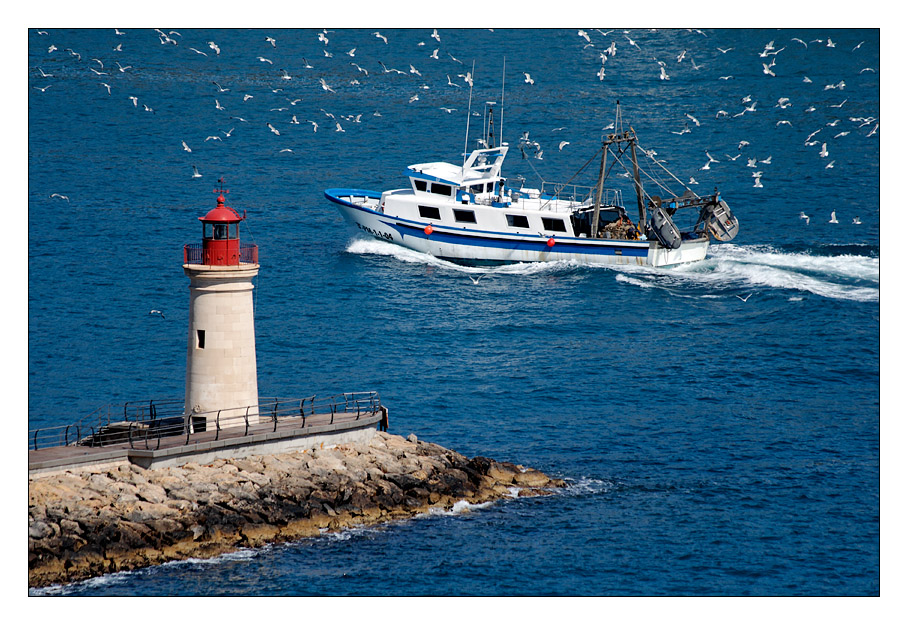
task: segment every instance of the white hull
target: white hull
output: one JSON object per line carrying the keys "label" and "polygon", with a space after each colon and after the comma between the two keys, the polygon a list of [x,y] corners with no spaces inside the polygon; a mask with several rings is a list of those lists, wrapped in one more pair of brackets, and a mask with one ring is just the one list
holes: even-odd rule
{"label": "white hull", "polygon": [[586,264],[605,264],[655,266],[666,266],[699,261],[706,257],[708,241],[705,237],[683,241],[678,249],[669,249],[654,241],[607,239],[593,239],[564,235],[544,236],[492,231],[432,224],[430,232],[426,232],[427,222],[393,216],[378,211],[378,195],[373,192],[334,189],[326,191],[326,196],[337,204],[342,215],[362,233],[440,258],[471,264],[561,261],[573,261]]}

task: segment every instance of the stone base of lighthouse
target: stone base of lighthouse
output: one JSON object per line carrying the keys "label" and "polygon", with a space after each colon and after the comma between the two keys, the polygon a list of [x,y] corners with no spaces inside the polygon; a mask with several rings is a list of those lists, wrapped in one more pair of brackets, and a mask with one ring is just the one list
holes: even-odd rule
{"label": "stone base of lighthouse", "polygon": [[193,415],[192,421],[194,430],[238,427],[259,422],[252,279],[258,274],[259,264],[243,264],[232,266],[218,266],[185,264],[183,268],[190,281],[190,296],[185,399],[185,410]]}

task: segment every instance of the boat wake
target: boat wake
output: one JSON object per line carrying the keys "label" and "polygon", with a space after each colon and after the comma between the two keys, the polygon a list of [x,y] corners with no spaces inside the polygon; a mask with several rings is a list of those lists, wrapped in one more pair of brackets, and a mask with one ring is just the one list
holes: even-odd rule
{"label": "boat wake", "polygon": [[569,261],[518,263],[495,265],[472,266],[452,262],[442,259],[392,243],[375,239],[354,238],[346,249],[347,253],[362,255],[375,255],[392,257],[403,262],[435,267],[452,271],[470,274],[527,275],[557,273],[584,266],[580,263]]}
{"label": "boat wake", "polygon": [[875,256],[856,254],[818,254],[804,251],[788,252],[764,245],[711,245],[706,260],[668,268],[588,264],[572,261],[525,263],[478,267],[467,266],[444,260],[391,243],[372,239],[354,238],[346,250],[351,254],[388,256],[403,262],[431,266],[452,271],[471,274],[514,275],[564,274],[578,271],[613,272],[618,282],[646,289],[665,289],[680,297],[711,298],[722,297],[731,293],[749,293],[763,289],[778,289],[788,293],[790,300],[797,301],[809,294],[831,299],[870,302],[879,302],[880,260]]}
{"label": "boat wake", "polygon": [[877,302],[880,298],[880,259],[876,257],[852,254],[819,255],[806,252],[784,252],[769,246],[740,246],[725,244],[711,247],[706,260],[666,270],[661,273],[684,282],[699,284],[717,290],[729,289],[750,292],[762,289],[780,289],[795,297],[808,293],[825,298],[863,302]]}

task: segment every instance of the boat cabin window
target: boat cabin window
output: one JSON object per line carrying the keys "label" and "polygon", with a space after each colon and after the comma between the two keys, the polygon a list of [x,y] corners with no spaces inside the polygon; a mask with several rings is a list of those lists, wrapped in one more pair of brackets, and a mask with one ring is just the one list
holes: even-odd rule
{"label": "boat cabin window", "polygon": [[452,195],[451,194],[451,186],[439,183],[432,182],[430,189],[431,193],[436,194],[448,196]]}
{"label": "boat cabin window", "polygon": [[470,192],[475,194],[484,192],[485,187],[486,186],[483,183],[472,185],[468,188]]}
{"label": "boat cabin window", "polygon": [[441,220],[439,207],[426,206],[422,205],[418,205],[419,211],[419,215],[424,218],[428,219]]}
{"label": "boat cabin window", "polygon": [[529,228],[527,216],[521,215],[514,215],[506,214],[506,217],[509,227],[524,228]]}
{"label": "boat cabin window", "polygon": [[455,220],[456,222],[467,223],[476,223],[475,213],[471,210],[464,210],[454,209],[453,211]]}
{"label": "boat cabin window", "polygon": [[426,181],[422,180],[416,180],[416,178],[413,182],[416,191],[426,192],[427,186]]}
{"label": "boat cabin window", "polygon": [[547,218],[542,218],[543,226],[544,230],[554,231],[559,232],[566,232],[565,221],[561,219]]}

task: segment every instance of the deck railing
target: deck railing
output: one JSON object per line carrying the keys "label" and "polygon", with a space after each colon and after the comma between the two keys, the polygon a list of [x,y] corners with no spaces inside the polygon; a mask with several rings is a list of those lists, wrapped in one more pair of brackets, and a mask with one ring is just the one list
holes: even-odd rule
{"label": "deck railing", "polygon": [[374,391],[368,391],[290,399],[271,397],[260,397],[258,405],[226,408],[211,412],[188,413],[183,410],[183,401],[147,401],[102,406],[77,423],[29,430],[29,449],[35,450],[59,446],[79,446],[99,447],[128,444],[130,448],[151,448],[160,443],[161,438],[185,434],[187,445],[195,434],[216,431],[216,440],[228,421],[232,429],[243,428],[248,432],[249,427],[270,424],[273,432],[281,425],[293,423],[305,428],[308,418],[314,415],[327,415],[329,425],[341,420],[354,421],[365,415],[373,415],[382,410],[379,394]]}

